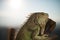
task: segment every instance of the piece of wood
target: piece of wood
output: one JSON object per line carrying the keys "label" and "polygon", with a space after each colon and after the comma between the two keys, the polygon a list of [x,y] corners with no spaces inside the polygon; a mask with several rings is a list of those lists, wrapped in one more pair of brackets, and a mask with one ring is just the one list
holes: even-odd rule
{"label": "piece of wood", "polygon": [[54,29],[56,25],[56,22],[50,19],[49,19],[46,25],[45,32],[43,33],[48,34],[50,34]]}
{"label": "piece of wood", "polygon": [[13,28],[9,28],[11,29],[8,29],[8,40],[14,40],[15,38],[15,31],[17,31]]}

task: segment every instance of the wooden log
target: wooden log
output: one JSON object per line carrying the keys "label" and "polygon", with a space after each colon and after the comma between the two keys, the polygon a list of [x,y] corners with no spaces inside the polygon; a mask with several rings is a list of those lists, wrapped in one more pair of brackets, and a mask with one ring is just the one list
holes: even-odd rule
{"label": "wooden log", "polygon": [[50,34],[54,29],[56,25],[56,22],[50,19],[49,19],[46,25],[45,32],[43,33],[48,34]]}
{"label": "wooden log", "polygon": [[15,34],[16,30],[14,28],[10,28],[8,31],[8,40],[14,40],[15,38]]}

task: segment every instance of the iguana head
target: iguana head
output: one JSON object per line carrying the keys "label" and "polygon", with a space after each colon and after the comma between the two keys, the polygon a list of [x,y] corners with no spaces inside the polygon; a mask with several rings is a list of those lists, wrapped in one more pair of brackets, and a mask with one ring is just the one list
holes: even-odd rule
{"label": "iguana head", "polygon": [[46,23],[48,20],[48,14],[46,13],[40,12],[42,13],[37,14],[37,22],[41,25],[42,24],[46,24]]}
{"label": "iguana head", "polygon": [[48,19],[48,14],[43,12],[36,12],[34,13],[33,13],[31,17],[33,18],[36,24],[41,24],[39,25],[44,24],[45,25],[47,23]]}
{"label": "iguana head", "polygon": [[36,18],[38,19],[36,20],[39,25],[41,29],[41,32],[40,30],[42,36],[44,33],[45,28],[46,24],[48,21],[48,14],[46,13],[40,12],[42,13],[37,13]]}
{"label": "iguana head", "polygon": [[48,14],[43,12],[35,12],[34,14],[33,12],[29,19],[31,21],[35,23],[36,24],[41,24],[39,25],[43,24],[47,24],[46,23],[48,20]]}

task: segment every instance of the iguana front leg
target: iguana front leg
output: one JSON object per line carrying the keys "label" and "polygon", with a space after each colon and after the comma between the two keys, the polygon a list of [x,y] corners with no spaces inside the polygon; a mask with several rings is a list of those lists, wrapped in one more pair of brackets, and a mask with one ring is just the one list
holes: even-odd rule
{"label": "iguana front leg", "polygon": [[38,36],[40,31],[40,27],[36,27],[38,28],[36,29],[32,32],[32,39],[35,40],[40,40],[41,38],[41,36]]}

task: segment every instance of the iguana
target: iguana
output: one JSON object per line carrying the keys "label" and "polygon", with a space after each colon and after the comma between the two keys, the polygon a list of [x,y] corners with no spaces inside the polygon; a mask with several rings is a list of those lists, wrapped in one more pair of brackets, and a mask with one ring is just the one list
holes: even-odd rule
{"label": "iguana", "polygon": [[36,12],[32,14],[24,25],[22,26],[17,35],[16,40],[40,40],[42,38],[44,38],[38,34],[41,33],[39,34],[44,35],[45,26],[48,20],[48,14],[43,12]]}

